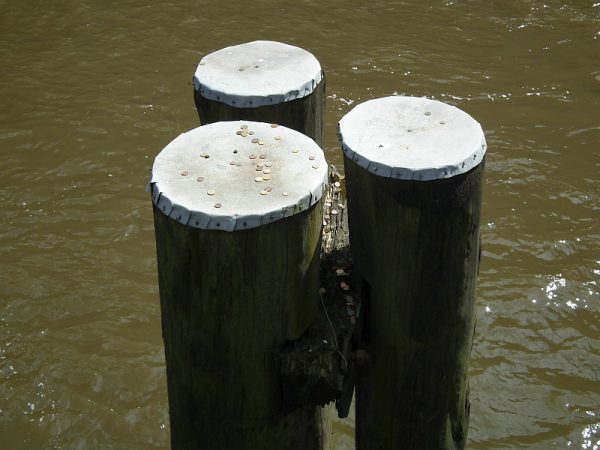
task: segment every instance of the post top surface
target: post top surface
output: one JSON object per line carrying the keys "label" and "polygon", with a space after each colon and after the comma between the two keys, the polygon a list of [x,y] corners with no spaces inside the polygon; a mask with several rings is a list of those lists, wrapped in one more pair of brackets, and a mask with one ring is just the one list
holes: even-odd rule
{"label": "post top surface", "polygon": [[219,229],[229,231],[252,228],[287,217],[307,209],[321,198],[327,181],[327,164],[322,150],[313,140],[298,132],[282,126],[250,121],[215,122],[180,135],[163,149],[156,158],[152,170],[151,184],[153,202],[163,213],[185,225],[202,229]]}
{"label": "post top surface", "polygon": [[234,107],[257,107],[282,103],[311,94],[322,78],[322,70],[319,62],[312,54],[301,48],[273,41],[255,41],[228,47],[214,52],[202,58],[193,77],[194,87],[205,98],[227,104]]}
{"label": "post top surface", "polygon": [[437,101],[425,98],[393,96],[368,101],[358,105],[340,120],[338,127],[342,148],[346,156],[371,173],[384,177],[411,180],[430,180],[451,177],[468,171],[479,164],[483,158],[487,147],[482,127],[471,116],[456,107]]}

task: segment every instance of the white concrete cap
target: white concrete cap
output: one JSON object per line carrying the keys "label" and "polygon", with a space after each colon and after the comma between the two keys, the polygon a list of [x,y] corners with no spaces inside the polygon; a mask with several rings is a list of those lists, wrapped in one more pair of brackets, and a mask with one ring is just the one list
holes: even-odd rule
{"label": "white concrete cap", "polygon": [[340,120],[338,127],[342,148],[346,156],[370,172],[383,177],[410,180],[431,180],[451,177],[468,171],[480,163],[486,153],[486,143],[482,127],[471,116],[459,109],[441,102],[424,98],[397,96],[392,96],[368,101],[358,105]]}
{"label": "white concrete cap", "polygon": [[153,202],[163,213],[187,226],[203,229],[217,229],[229,231],[253,228],[287,217],[307,209],[321,198],[327,181],[327,164],[322,150],[313,140],[298,132],[285,127],[258,122],[244,121],[211,123],[182,134],[163,149],[155,159],[150,182]]}
{"label": "white concrete cap", "polygon": [[319,62],[312,54],[298,47],[271,41],[255,41],[248,43],[228,47],[205,56],[200,62],[193,78],[194,87],[203,97],[235,107],[249,108],[286,102],[309,95],[322,80],[322,70]]}

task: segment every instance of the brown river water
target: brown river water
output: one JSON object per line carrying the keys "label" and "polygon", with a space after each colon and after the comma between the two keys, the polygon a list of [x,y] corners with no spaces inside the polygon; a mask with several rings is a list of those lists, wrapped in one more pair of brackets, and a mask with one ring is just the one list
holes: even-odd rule
{"label": "brown river water", "polygon": [[[471,362],[471,422],[468,449],[599,449],[600,441],[600,1],[444,0],[369,1],[333,0],[194,2],[0,0],[0,343],[0,447],[4,449],[87,448],[144,449],[169,447],[167,398],[150,197],[144,190],[154,156],[175,136],[198,125],[190,81],[201,56],[226,46],[263,38],[301,46],[317,56],[327,76],[325,153],[330,163],[342,165],[335,124],[355,105],[369,99],[396,94],[432,97],[459,107],[482,123],[488,143],[482,229],[483,253],[476,309],[478,322]],[[334,449],[354,449],[353,419],[334,423]]]}

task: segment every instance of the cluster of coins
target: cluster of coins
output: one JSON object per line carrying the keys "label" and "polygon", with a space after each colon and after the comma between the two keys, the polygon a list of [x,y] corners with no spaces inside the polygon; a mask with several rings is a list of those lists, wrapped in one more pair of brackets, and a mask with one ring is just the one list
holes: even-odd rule
{"label": "cluster of coins", "polygon": [[[255,171],[254,182],[259,183],[269,182],[272,179],[274,167],[273,161],[269,160],[266,153],[261,147],[265,146],[265,141],[261,138],[255,136],[255,131],[250,129],[247,124],[241,124],[235,134],[243,138],[251,137],[251,143],[258,146],[256,153],[252,153],[247,157],[251,160],[255,161]],[[270,194],[274,190],[272,186],[268,185],[259,191],[259,194],[263,196]],[[309,155],[308,159],[312,164],[312,169],[319,169],[319,164],[315,162],[316,158],[314,155]],[[230,166],[237,167],[243,166],[240,161],[232,159],[229,163]],[[211,188],[206,191],[207,196],[214,196],[218,193]],[[206,152],[199,153],[200,158],[209,159],[210,155]],[[195,181],[202,183],[206,180],[204,176],[198,176]],[[190,171],[182,170],[181,176],[188,177]],[[212,205],[216,208],[221,208],[223,204],[219,202]],[[299,150],[295,148],[290,151],[294,154],[298,154]],[[235,148],[232,153],[237,156],[240,152]],[[286,191],[282,191],[281,194],[286,197],[290,194]],[[277,141],[281,140],[281,136],[276,136],[273,138]],[[270,124],[271,128],[277,128],[278,124]],[[265,149],[269,147],[268,144]]]}
{"label": "cluster of coins", "polygon": [[[255,169],[258,174],[254,178],[255,182],[259,183],[271,180],[271,177],[273,162],[267,159],[267,154],[263,153],[257,154],[253,153],[249,155],[249,160],[257,160]],[[236,135],[243,137],[254,136],[254,131],[249,129],[247,125],[243,124],[237,132],[236,130]],[[273,191],[272,186],[267,186],[259,192],[261,196],[267,195]],[[251,142],[260,146],[264,146],[265,144],[264,140],[256,137],[253,137]],[[276,128],[278,124],[272,124],[271,127]],[[288,192],[283,192],[282,195],[287,196]]]}
{"label": "cluster of coins", "polygon": [[[324,193],[323,206],[323,236],[322,247],[324,254],[331,255],[341,248],[347,246],[347,226],[344,222],[346,209],[341,196],[342,192],[341,182],[344,178],[334,166],[330,166],[329,175],[329,183]],[[356,323],[359,307],[359,303],[355,298],[350,286],[351,274],[351,264],[343,258],[338,258],[332,268],[333,274],[328,279],[327,285],[331,292],[327,292],[325,288],[321,288],[321,294],[327,293],[329,298],[343,299],[347,315],[352,324]]]}
{"label": "cluster of coins", "polygon": [[341,198],[341,183],[337,179],[329,184],[325,194],[323,212],[323,247],[325,252],[333,251],[338,239],[338,233],[343,232],[342,228],[344,219],[345,206]]}
{"label": "cluster of coins", "polygon": [[[251,159],[260,159],[256,163],[256,170],[259,174],[253,180],[258,183],[271,180],[271,176],[273,163],[266,159],[268,155],[264,154],[257,155],[252,153],[249,157]],[[269,185],[260,191],[260,195],[266,195],[272,192],[273,188]],[[289,194],[284,191],[282,195],[286,196]]]}
{"label": "cluster of coins", "polygon": [[350,276],[350,273],[343,267],[334,267],[335,272],[336,276],[340,278],[339,286],[344,294],[343,294],[346,306],[346,312],[349,317],[352,324],[356,324],[356,317],[357,313],[356,308],[356,303],[353,296],[350,292],[350,287],[345,278]]}
{"label": "cluster of coins", "polygon": [[355,324],[357,319],[359,306],[355,299],[350,286],[348,283],[351,273],[349,267],[336,265],[331,268],[334,272],[336,280],[337,280],[334,286],[330,286],[330,291],[329,293],[325,287],[321,287],[319,291],[322,296],[326,294],[330,298],[338,298],[343,297],[345,303],[346,313],[351,323]]}
{"label": "cluster of coins", "polygon": [[250,130],[246,124],[240,126],[240,130],[236,131],[236,135],[239,135],[243,137],[246,137],[250,135],[254,135],[255,134],[254,131]]}

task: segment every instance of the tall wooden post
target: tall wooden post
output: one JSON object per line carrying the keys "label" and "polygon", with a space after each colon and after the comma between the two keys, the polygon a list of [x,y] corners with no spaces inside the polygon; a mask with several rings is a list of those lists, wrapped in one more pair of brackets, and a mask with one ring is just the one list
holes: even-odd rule
{"label": "tall wooden post", "polygon": [[357,106],[339,122],[339,131],[344,153],[351,248],[357,270],[364,280],[360,344],[368,355],[368,362],[359,367],[357,380],[357,450],[426,449],[464,449],[467,434],[469,410],[467,368],[474,329],[474,296],[479,259],[479,231],[485,139],[480,125],[467,114],[454,107],[424,98],[389,97],[366,102]]}
{"label": "tall wooden post", "polygon": [[206,125],[179,136],[158,155],[153,165],[151,182],[156,238],[163,334],[167,369],[172,449],[261,449],[320,450],[320,411],[313,406],[301,407],[286,413],[282,413],[279,362],[280,351],[286,340],[298,338],[313,319],[318,300],[319,260],[322,219],[320,201],[327,176],[327,166],[322,150],[306,136],[284,127],[255,122],[235,121]]}
{"label": "tall wooden post", "polygon": [[205,124],[227,120],[250,120],[277,123],[296,130],[310,137],[319,145],[323,146],[323,124],[325,80],[320,64],[312,54],[298,47],[271,41],[255,41],[221,49],[202,58],[193,77],[195,102],[201,123]]}

